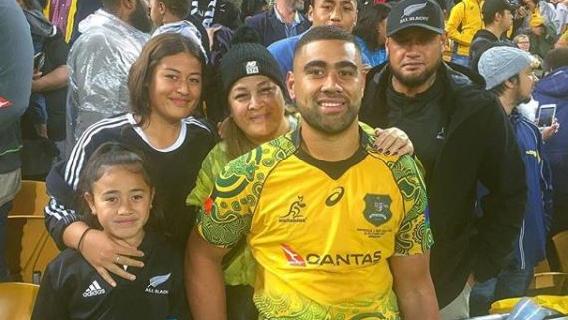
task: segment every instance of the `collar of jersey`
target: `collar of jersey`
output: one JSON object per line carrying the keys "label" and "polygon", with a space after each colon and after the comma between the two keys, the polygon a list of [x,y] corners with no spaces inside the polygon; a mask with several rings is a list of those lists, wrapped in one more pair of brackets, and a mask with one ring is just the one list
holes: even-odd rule
{"label": "collar of jersey", "polygon": [[148,146],[157,151],[165,153],[173,151],[177,149],[182,145],[186,138],[187,131],[187,127],[183,121],[184,120],[180,120],[181,124],[181,129],[178,137],[174,143],[166,148],[160,149],[154,147],[150,142],[147,136],[143,131],[137,124],[134,118],[133,114],[129,113],[128,112],[127,117],[129,121],[132,125],[136,133],[145,141]]}
{"label": "collar of jersey", "polygon": [[[360,144],[365,150],[370,151],[375,151],[372,144],[374,141],[374,137],[370,135],[366,132],[364,127],[363,127],[360,122],[359,127],[360,138],[359,140]],[[301,126],[299,123],[295,130],[290,131],[286,135],[292,142],[296,150],[300,148],[301,140]]]}

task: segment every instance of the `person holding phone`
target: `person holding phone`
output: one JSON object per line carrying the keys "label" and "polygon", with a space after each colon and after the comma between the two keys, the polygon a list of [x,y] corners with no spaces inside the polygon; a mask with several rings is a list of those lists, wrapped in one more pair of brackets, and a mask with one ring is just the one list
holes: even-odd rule
{"label": "person holding phone", "polygon": [[529,54],[518,48],[501,46],[492,48],[482,54],[479,63],[479,73],[486,79],[486,89],[495,94],[498,98],[514,129],[516,139],[521,151],[524,164],[526,181],[528,189],[526,206],[519,236],[515,244],[514,254],[509,255],[507,266],[496,277],[475,285],[470,296],[470,316],[487,315],[491,303],[498,300],[513,297],[524,296],[533,276],[533,268],[546,257],[546,240],[550,224],[551,212],[551,189],[550,173],[543,161],[543,143],[538,127],[518,112],[517,106],[530,100],[536,79],[531,66],[532,59]]}
{"label": "person holding phone", "polygon": [[558,133],[560,125],[556,117],[556,111],[557,107],[556,104],[542,104],[537,107],[537,112],[535,122],[541,131],[541,135],[544,141],[548,141],[552,137]]}
{"label": "person holding phone", "polygon": [[[558,48],[550,51],[545,58],[545,70],[549,73],[536,84],[533,96],[541,105],[541,110],[545,105],[556,104],[555,116],[561,126],[555,128],[556,133],[546,140],[544,147],[544,152],[549,162],[553,176],[553,186],[554,194],[553,198],[554,208],[554,213],[549,238],[560,232],[568,229],[568,131],[563,127],[568,121],[568,48]],[[560,265],[558,259],[554,250],[549,250],[548,255],[548,260],[553,271],[560,271]],[[547,131],[544,129],[543,134]]]}
{"label": "person holding phone", "polygon": [[556,105],[554,104],[547,104],[549,105],[544,105],[540,106],[538,110],[537,121],[537,125],[539,128],[543,128],[550,127],[553,125],[555,119]]}

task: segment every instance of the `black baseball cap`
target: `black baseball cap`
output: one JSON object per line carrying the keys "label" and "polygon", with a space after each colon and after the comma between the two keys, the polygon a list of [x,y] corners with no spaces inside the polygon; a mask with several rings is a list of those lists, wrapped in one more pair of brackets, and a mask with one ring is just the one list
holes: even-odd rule
{"label": "black baseball cap", "polygon": [[485,0],[485,1],[482,8],[482,12],[484,15],[489,14],[487,15],[493,16],[497,13],[506,10],[508,10],[513,13],[518,7],[519,6],[507,0]]}
{"label": "black baseball cap", "polygon": [[387,36],[389,37],[397,32],[410,27],[420,27],[443,35],[444,30],[444,16],[442,10],[438,4],[431,0],[403,0],[394,6],[388,16],[387,21]]}

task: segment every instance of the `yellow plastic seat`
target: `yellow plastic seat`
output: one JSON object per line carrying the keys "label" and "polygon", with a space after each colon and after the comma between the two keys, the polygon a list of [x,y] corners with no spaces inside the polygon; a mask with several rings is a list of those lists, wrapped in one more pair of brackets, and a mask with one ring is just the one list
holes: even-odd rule
{"label": "yellow plastic seat", "polygon": [[8,282],[6,283],[0,283],[0,320],[26,320],[31,318],[35,301],[40,286],[34,284],[13,282]]}
{"label": "yellow plastic seat", "polygon": [[568,230],[555,234],[552,238],[555,248],[561,267],[561,271],[568,274]]}
{"label": "yellow plastic seat", "polygon": [[8,216],[6,257],[9,268],[12,274],[12,280],[32,283],[34,272],[38,272],[43,273],[48,263],[59,253],[58,249],[45,228],[43,209],[49,200],[44,182],[30,181],[22,181],[21,189],[14,200],[12,209]]}

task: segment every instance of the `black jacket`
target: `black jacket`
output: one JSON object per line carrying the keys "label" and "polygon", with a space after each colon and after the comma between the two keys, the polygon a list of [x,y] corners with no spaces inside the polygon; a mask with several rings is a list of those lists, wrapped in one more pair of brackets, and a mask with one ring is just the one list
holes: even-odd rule
{"label": "black jacket", "polygon": [[[245,20],[246,24],[257,31],[261,38],[261,43],[267,47],[271,44],[287,37],[284,23],[279,20],[273,8],[271,9],[257,14]],[[299,35],[310,28],[311,24],[303,15],[301,21],[297,27],[297,34]]]}
{"label": "black jacket", "polygon": [[45,219],[46,227],[55,242],[61,249],[65,248],[63,237],[64,230],[70,224],[80,219],[85,212],[77,199],[83,169],[93,152],[104,143],[110,141],[120,142],[143,153],[149,174],[156,190],[154,205],[162,215],[160,220],[157,215],[151,215],[147,225],[155,230],[159,230],[176,245],[184,247],[194,222],[194,213],[185,206],[185,199],[195,185],[195,181],[203,160],[215,144],[214,137],[210,128],[201,120],[191,117],[183,119],[183,126],[177,141],[167,149],[157,150],[148,143],[146,137],[138,127],[132,114],[123,114],[101,120],[92,125],[84,132],[71,152],[69,158],[53,167],[46,179],[47,191],[51,198],[45,209]]}
{"label": "black jacket", "polygon": [[[441,101],[444,120],[439,134],[431,139],[439,140],[441,146],[431,172],[426,173],[429,204],[429,217],[435,243],[431,251],[431,270],[440,308],[450,303],[463,289],[469,274],[473,272],[477,281],[483,281],[495,276],[502,267],[503,259],[513,250],[513,243],[519,231],[526,199],[526,185],[522,159],[511,127],[496,97],[483,89],[483,80],[477,75],[467,76],[452,69],[457,68],[464,72],[468,69],[443,64],[437,74],[445,90]],[[388,117],[389,109],[386,103],[386,90],[391,78],[390,70],[387,65],[374,68],[368,74],[366,88],[359,119],[374,127],[390,127]],[[490,192],[482,201],[485,217],[478,219],[474,213],[476,202],[476,187],[478,182],[483,183]]]}
{"label": "black jacket", "polygon": [[491,32],[485,29],[480,29],[482,30],[477,31],[472,40],[470,48],[470,68],[476,72],[478,72],[478,63],[481,56],[484,52],[491,48],[495,46],[508,46],[515,47],[515,45],[511,42],[504,36],[498,38]]}
{"label": "black jacket", "polygon": [[115,276],[117,287],[110,286],[84,258],[75,250],[67,249],[61,253],[48,266],[43,278],[34,307],[32,319],[50,320],[81,319],[173,319],[188,319],[189,315],[183,281],[183,265],[181,255],[159,235],[148,232],[145,236],[139,248],[146,255],[141,259],[145,264],[143,268],[132,268],[127,270],[137,276],[135,281],[131,281]]}

